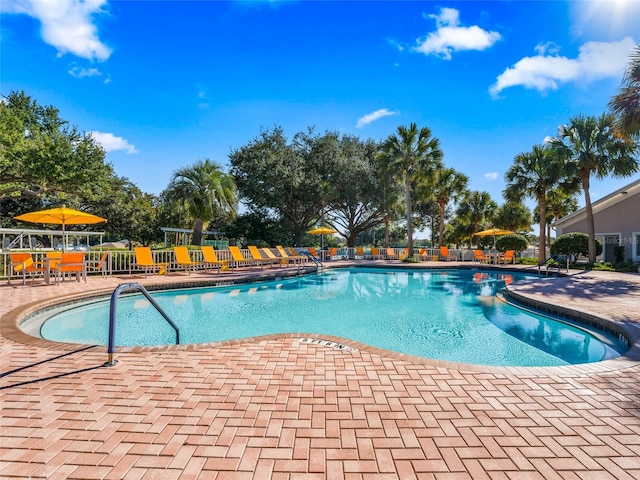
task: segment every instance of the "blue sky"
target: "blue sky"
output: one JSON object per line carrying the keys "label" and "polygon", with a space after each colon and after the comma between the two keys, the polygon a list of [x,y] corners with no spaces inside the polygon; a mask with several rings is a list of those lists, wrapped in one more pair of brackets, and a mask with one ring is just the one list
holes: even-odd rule
{"label": "blue sky", "polygon": [[[118,175],[129,178],[146,192],[158,194],[166,187],[174,170],[206,157],[228,166],[228,152],[249,142],[263,130],[281,125],[289,137],[314,125],[317,132],[334,130],[380,141],[411,121],[430,128],[441,141],[445,164],[468,174],[473,189],[487,191],[501,204],[505,173],[516,154],[528,151],[576,114],[598,115],[606,110],[608,99],[617,92],[629,54],[640,39],[640,2],[628,0],[590,1],[490,1],[486,2],[378,1],[212,1],[2,0],[0,94],[22,89],[41,104],[58,107],[62,117],[99,139]],[[630,178],[592,182],[592,198],[596,199],[634,180]]]}

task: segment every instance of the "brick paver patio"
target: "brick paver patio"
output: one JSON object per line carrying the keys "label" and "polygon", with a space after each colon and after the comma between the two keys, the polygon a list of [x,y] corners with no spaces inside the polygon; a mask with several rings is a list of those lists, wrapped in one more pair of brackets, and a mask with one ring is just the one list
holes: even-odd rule
{"label": "brick paver patio", "polygon": [[[566,278],[544,278],[527,285],[512,286],[513,292],[529,299],[589,313],[626,329],[635,344],[627,357],[589,365],[552,368],[495,368],[416,359],[361,346],[353,353],[301,342],[298,334],[233,343],[118,350],[116,367],[102,367],[106,359],[105,347],[84,348],[41,341],[20,333],[14,324],[32,304],[90,291],[109,291],[132,277],[91,277],[87,284],[65,281],[61,286],[27,285],[0,286],[0,367],[0,478],[141,479],[416,479],[640,479],[640,334],[640,275],[603,272],[575,272]],[[148,286],[158,282],[200,281],[205,275],[134,278]]]}

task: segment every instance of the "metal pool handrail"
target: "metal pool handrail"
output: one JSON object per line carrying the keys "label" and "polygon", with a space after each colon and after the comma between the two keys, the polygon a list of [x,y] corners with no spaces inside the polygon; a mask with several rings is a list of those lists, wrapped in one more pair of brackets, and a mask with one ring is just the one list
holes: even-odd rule
{"label": "metal pool handrail", "polygon": [[103,366],[114,366],[118,362],[114,360],[115,346],[116,305],[119,295],[124,292],[138,291],[144,295],[157,311],[161,314],[174,330],[176,334],[176,344],[180,344],[180,336],[179,329],[176,325],[142,285],[137,282],[122,284],[118,285],[114,290],[111,296],[110,305],[108,344],[108,360]]}

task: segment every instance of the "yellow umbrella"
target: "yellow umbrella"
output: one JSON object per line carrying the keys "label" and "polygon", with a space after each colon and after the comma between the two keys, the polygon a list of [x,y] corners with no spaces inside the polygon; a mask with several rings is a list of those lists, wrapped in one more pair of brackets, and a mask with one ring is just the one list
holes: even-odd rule
{"label": "yellow umbrella", "polygon": [[319,227],[314,229],[313,229],[306,232],[308,234],[321,235],[321,248],[325,247],[324,246],[324,236],[325,234],[329,235],[333,234],[338,233],[336,230],[326,227]]}
{"label": "yellow umbrella", "polygon": [[68,208],[63,205],[62,207],[26,213],[13,218],[17,220],[33,223],[55,224],[62,225],[62,248],[64,251],[65,243],[65,225],[92,224],[106,222],[106,219],[86,212],[79,211],[74,209]]}
{"label": "yellow umbrella", "polygon": [[495,245],[495,237],[498,235],[503,235],[515,233],[515,232],[509,230],[501,229],[499,229],[494,227],[486,230],[484,230],[475,234],[477,236],[493,236],[493,245]]}
{"label": "yellow umbrella", "polygon": [[337,232],[337,231],[333,229],[326,227],[320,227],[308,231],[305,233],[310,234],[323,235],[328,234],[326,235],[338,233]]}

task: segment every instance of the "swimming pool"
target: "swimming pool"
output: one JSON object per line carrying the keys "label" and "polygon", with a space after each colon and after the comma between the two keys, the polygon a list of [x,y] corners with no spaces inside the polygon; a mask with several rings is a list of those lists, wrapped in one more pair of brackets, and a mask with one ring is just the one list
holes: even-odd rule
{"label": "swimming pool", "polygon": [[[356,268],[331,270],[324,273],[269,282],[222,287],[155,292],[154,298],[181,329],[181,343],[205,343],[282,333],[309,332],[318,335],[338,336],[365,344],[401,353],[456,362],[511,366],[553,366],[593,362],[617,356],[625,349],[616,339],[602,332],[590,332],[543,316],[532,314],[501,301],[495,294],[504,284],[535,278],[524,274],[473,270],[388,270]],[[50,340],[77,343],[107,345],[109,302],[105,300],[75,307],[51,315],[41,327],[41,336]],[[174,344],[175,333],[143,296],[131,295],[119,299],[115,344],[119,346]]]}

